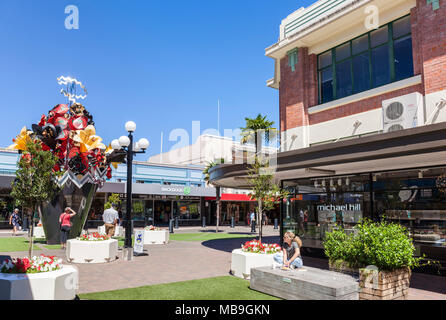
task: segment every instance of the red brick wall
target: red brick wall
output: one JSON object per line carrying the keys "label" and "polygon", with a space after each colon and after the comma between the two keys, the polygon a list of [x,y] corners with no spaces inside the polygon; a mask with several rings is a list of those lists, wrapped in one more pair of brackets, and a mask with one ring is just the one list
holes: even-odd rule
{"label": "red brick wall", "polygon": [[377,109],[382,107],[382,101],[385,100],[415,92],[419,92],[422,93],[423,87],[421,84],[417,85],[390,92],[385,94],[373,97],[352,103],[340,106],[335,108],[309,115],[309,122],[311,125],[331,120],[348,116],[355,114]]}
{"label": "red brick wall", "polygon": [[417,0],[417,7],[412,9],[411,13],[412,17],[412,26],[413,38],[415,35],[417,50],[414,65],[416,71],[423,73],[424,93],[428,94],[446,89],[446,1],[440,0],[440,8],[434,11],[431,4],[424,0]]}
{"label": "red brick wall", "polygon": [[299,57],[295,72],[292,72],[288,62],[288,55],[281,60],[280,102],[280,127],[282,131],[309,124],[314,124],[371,110],[381,108],[381,101],[414,92],[426,94],[446,89],[446,0],[440,0],[440,9],[434,11],[431,4],[427,4],[427,0],[417,0],[417,7],[411,10],[412,37],[413,47],[414,75],[422,75],[422,84],[356,102],[312,115],[308,115],[308,108],[318,104],[317,63],[317,55],[308,55],[308,48],[299,48]]}
{"label": "red brick wall", "polygon": [[308,107],[312,106],[317,104],[317,56],[313,54],[308,56],[308,48],[299,48],[298,53],[298,61],[294,73],[289,65],[288,55],[281,59],[280,69],[281,75],[279,98],[280,112],[280,127],[282,131],[308,124]]}

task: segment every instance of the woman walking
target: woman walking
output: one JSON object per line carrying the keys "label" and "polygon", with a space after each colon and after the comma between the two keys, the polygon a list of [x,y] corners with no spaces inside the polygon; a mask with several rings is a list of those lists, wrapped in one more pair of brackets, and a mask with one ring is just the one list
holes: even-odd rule
{"label": "woman walking", "polygon": [[74,211],[69,207],[67,207],[64,212],[60,215],[59,219],[61,234],[61,245],[62,249],[66,249],[66,244],[70,230],[71,230],[71,224],[70,220],[75,214],[76,216],[76,212]]}
{"label": "woman walking", "polygon": [[16,236],[16,233],[18,229],[20,224],[19,223],[20,218],[19,217],[18,212],[19,214],[19,209],[15,208],[9,219],[9,224],[13,226],[13,231],[12,236]]}

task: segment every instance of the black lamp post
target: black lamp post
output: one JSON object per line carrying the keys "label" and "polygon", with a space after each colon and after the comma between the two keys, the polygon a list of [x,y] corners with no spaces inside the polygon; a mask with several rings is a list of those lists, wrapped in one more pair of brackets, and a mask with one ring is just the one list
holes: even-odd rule
{"label": "black lamp post", "polygon": [[131,213],[132,207],[132,172],[133,158],[135,154],[140,154],[145,153],[145,151],[149,146],[149,141],[144,138],[140,139],[134,146],[133,139],[133,133],[136,128],[136,124],[132,121],[128,121],[125,125],[125,129],[129,132],[129,136],[122,136],[118,139],[112,141],[111,145],[114,150],[122,150],[126,152],[127,162],[127,178],[126,201],[125,230],[124,253],[124,260],[131,260],[133,256],[132,235]]}

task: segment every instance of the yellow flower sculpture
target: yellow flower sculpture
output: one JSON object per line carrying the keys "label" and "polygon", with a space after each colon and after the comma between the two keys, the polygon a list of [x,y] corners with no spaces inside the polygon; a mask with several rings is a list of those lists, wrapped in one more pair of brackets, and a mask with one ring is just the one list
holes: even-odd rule
{"label": "yellow flower sculpture", "polygon": [[[111,144],[109,144],[109,147],[108,145],[105,151],[105,153],[107,156],[113,152],[114,150],[111,146]],[[119,168],[118,167],[118,164],[120,163],[117,162],[111,162],[111,166],[112,164],[115,169]]]}
{"label": "yellow flower sculpture", "polygon": [[32,141],[31,135],[33,131],[28,131],[24,126],[21,130],[20,134],[14,139],[13,140],[14,144],[11,145],[6,149],[11,150],[16,150],[27,151],[27,146],[26,148],[27,143]]}
{"label": "yellow flower sculpture", "polygon": [[79,130],[73,138],[74,141],[79,143],[80,145],[80,150],[82,153],[90,151],[96,149],[101,149],[105,151],[106,147],[102,142],[102,138],[96,135],[96,133],[95,129],[93,125],[89,125],[83,130]]}

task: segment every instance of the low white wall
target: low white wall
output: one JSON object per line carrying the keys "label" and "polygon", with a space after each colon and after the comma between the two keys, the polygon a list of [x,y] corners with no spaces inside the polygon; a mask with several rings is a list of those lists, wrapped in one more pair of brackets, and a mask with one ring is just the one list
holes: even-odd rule
{"label": "low white wall", "polygon": [[75,267],[64,264],[60,270],[49,272],[33,274],[10,274],[0,273],[0,300],[71,300],[75,299],[77,288],[78,290],[78,272]]}
{"label": "low white wall", "polygon": [[118,240],[113,239],[101,241],[84,241],[73,239],[67,241],[67,250],[66,248],[67,260],[71,263],[104,263],[111,262],[117,259],[118,249]]}
{"label": "low white wall", "polygon": [[145,230],[144,233],[144,244],[167,244],[169,241],[169,232],[168,230],[154,231],[149,231]]}
{"label": "low white wall", "polygon": [[234,276],[245,279],[249,279],[251,267],[252,268],[273,266],[274,258],[274,254],[262,254],[243,252],[242,249],[236,249],[232,251],[231,262],[231,272]]}

